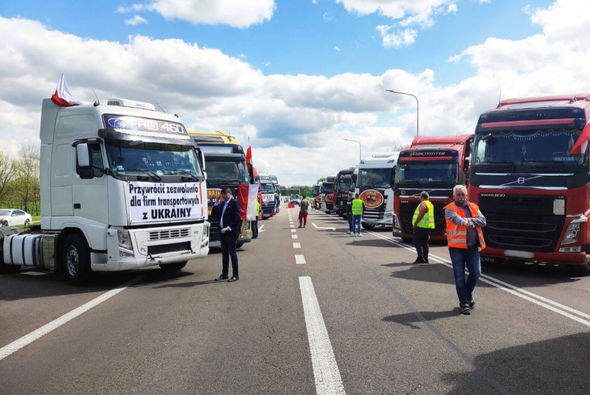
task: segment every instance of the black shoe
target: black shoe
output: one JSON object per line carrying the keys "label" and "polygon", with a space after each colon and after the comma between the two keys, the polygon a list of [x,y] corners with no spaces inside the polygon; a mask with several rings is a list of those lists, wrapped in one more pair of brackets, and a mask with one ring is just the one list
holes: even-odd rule
{"label": "black shoe", "polygon": [[471,309],[468,303],[464,304],[461,304],[460,307],[461,314],[468,315],[470,315],[471,311]]}
{"label": "black shoe", "polygon": [[230,282],[234,282],[239,280],[239,277],[235,276],[232,276],[231,278],[226,281]]}
{"label": "black shoe", "polygon": [[472,298],[468,303],[468,304],[470,308],[470,309],[474,309],[475,303],[475,302]]}
{"label": "black shoe", "polygon": [[219,277],[215,278],[215,281],[220,281],[229,279],[228,278],[228,276],[226,275],[220,275]]}
{"label": "black shoe", "polygon": [[412,263],[414,264],[418,264],[427,263],[427,262],[419,258],[418,258]]}

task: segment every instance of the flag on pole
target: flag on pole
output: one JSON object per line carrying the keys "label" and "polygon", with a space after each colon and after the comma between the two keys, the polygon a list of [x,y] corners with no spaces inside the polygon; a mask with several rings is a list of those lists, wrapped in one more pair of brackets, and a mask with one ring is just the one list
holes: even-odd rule
{"label": "flag on pole", "polygon": [[62,73],[60,78],[58,82],[56,90],[51,99],[56,105],[66,107],[73,106],[81,104],[81,102],[75,99],[71,94],[67,85],[64,73]]}
{"label": "flag on pole", "polygon": [[251,146],[248,146],[246,153],[246,160],[247,164],[251,164],[252,162],[252,157]]}
{"label": "flag on pole", "polygon": [[590,139],[590,123],[583,128],[583,129],[579,137],[573,146],[570,152],[571,155],[576,154],[581,154],[585,153],[588,143]]}

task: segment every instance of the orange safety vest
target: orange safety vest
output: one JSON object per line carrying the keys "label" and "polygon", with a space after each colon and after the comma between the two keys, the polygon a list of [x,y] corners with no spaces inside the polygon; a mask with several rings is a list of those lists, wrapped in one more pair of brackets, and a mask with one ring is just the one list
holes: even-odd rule
{"label": "orange safety vest", "polygon": [[[467,227],[462,225],[458,225],[451,221],[445,216],[446,224],[448,247],[460,248],[467,249]],[[442,209],[448,209],[454,212],[462,218],[467,218],[463,210],[456,206],[455,202],[452,202]],[[476,227],[479,243],[482,250],[486,248],[482,230],[481,227]],[[477,213],[479,209],[477,205],[473,203],[468,203],[468,207],[473,218],[477,218]]]}

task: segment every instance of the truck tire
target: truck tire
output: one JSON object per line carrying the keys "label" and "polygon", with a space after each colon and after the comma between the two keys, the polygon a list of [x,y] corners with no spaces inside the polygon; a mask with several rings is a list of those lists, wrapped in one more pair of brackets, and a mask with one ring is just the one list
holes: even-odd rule
{"label": "truck tire", "polygon": [[402,241],[405,243],[410,244],[412,243],[412,238],[410,237],[402,237]]}
{"label": "truck tire", "polygon": [[12,273],[17,272],[21,269],[21,265],[4,264],[3,255],[3,242],[4,237],[14,234],[22,233],[21,229],[14,227],[0,227],[0,273]]}
{"label": "truck tire", "polygon": [[376,227],[374,225],[366,223],[362,223],[363,228],[368,230],[372,230]]}
{"label": "truck tire", "polygon": [[187,262],[187,261],[182,262],[169,264],[161,264],[160,267],[163,273],[172,273],[177,272],[181,270],[186,266]]}
{"label": "truck tire", "polygon": [[68,281],[73,284],[78,285],[86,283],[90,277],[91,273],[90,260],[90,250],[84,237],[77,233],[67,236],[63,245],[62,254],[62,267],[65,275]]}
{"label": "truck tire", "polygon": [[582,276],[586,276],[590,275],[590,262],[586,262],[586,263],[580,266],[573,266],[572,269],[574,269],[575,274]]}
{"label": "truck tire", "polygon": [[238,241],[236,244],[236,249],[238,249],[242,247],[245,243],[245,241]]}

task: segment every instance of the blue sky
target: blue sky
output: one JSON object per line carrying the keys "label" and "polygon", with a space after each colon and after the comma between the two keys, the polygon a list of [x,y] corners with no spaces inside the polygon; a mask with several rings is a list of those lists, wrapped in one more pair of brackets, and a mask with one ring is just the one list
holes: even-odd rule
{"label": "blue sky", "polygon": [[[101,1],[3,1],[0,5],[0,32],[10,32],[10,37],[0,42],[0,104],[0,120],[10,120],[0,128],[5,153],[15,155],[22,144],[38,141],[39,100],[51,94],[61,72],[65,73],[72,92],[84,100],[93,89],[100,95],[120,96],[162,103],[164,107],[180,114],[188,128],[225,130],[235,135],[245,144],[249,137],[262,169],[282,175],[284,184],[308,183],[355,164],[358,145],[343,142],[345,137],[363,141],[363,152],[392,149],[409,143],[415,131],[415,102],[408,98],[383,92],[388,88],[411,92],[419,96],[421,133],[431,135],[472,132],[478,113],[492,106],[500,95],[556,94],[583,90],[589,80],[575,63],[584,60],[589,46],[582,39],[590,11],[585,0],[370,0],[223,0],[213,1],[193,0]],[[15,127],[24,129],[17,139],[12,131]],[[333,151],[339,152],[332,161],[325,160]],[[13,114],[27,114],[20,122]],[[405,31],[407,36],[387,36]],[[301,158],[308,166],[302,169]]]}

